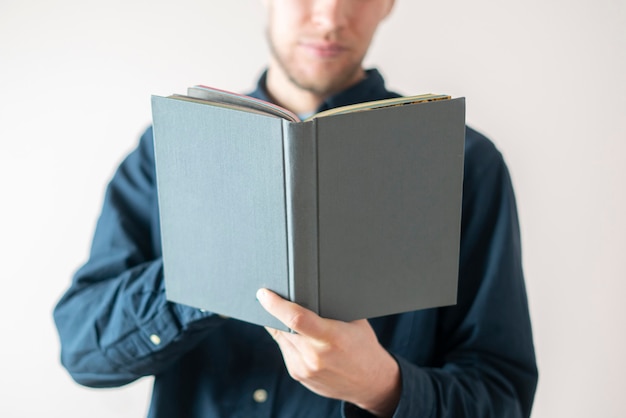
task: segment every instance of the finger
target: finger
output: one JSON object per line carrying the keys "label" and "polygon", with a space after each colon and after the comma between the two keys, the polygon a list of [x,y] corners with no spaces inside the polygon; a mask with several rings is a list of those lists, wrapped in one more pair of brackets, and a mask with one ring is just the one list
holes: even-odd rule
{"label": "finger", "polygon": [[276,342],[282,354],[283,359],[288,371],[293,378],[297,379],[299,375],[299,371],[302,370],[302,365],[303,355],[298,346],[292,339],[300,336],[292,334],[269,327],[265,327],[268,332]]}
{"label": "finger", "polygon": [[324,386],[324,381],[316,382],[325,371],[322,367],[324,363],[316,351],[309,343],[313,341],[314,345],[316,340],[298,334],[294,334],[266,327],[266,329],[275,340],[280,348],[285,365],[289,374],[292,378],[310,388],[316,387],[320,388]]}
{"label": "finger", "polygon": [[257,298],[266,311],[278,319],[289,328],[293,330],[299,334],[313,338],[322,338],[325,334],[327,327],[324,319],[313,312],[297,304],[284,299],[268,289],[259,289],[257,292]]}
{"label": "finger", "polygon": [[275,341],[280,347],[283,352],[287,351],[293,353],[299,352],[297,346],[290,337],[295,335],[269,327],[265,327],[266,330]]}

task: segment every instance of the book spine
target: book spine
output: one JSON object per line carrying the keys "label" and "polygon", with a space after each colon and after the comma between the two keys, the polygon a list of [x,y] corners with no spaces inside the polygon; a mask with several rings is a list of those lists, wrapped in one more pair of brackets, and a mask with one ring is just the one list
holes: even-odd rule
{"label": "book spine", "polygon": [[317,155],[316,120],[295,123],[284,120],[283,125],[283,141],[285,172],[285,181],[289,274],[289,299],[319,314],[319,279],[318,246],[318,204],[317,181]]}

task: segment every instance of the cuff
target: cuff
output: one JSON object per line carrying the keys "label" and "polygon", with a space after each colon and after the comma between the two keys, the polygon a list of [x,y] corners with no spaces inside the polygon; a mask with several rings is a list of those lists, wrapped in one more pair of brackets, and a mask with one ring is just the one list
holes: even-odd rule
{"label": "cuff", "polygon": [[342,402],[342,409],[341,407],[342,418],[376,418],[375,416],[367,411],[360,408],[353,404],[343,401]]}
{"label": "cuff", "polygon": [[[398,363],[400,369],[402,386],[400,399],[392,418],[428,418],[433,416],[433,406],[435,402],[435,392],[428,374],[426,371],[402,358],[392,354]],[[342,404],[342,418],[366,418],[375,417],[374,415],[350,403],[344,401]]]}
{"label": "cuff", "polygon": [[398,363],[400,369],[402,386],[400,399],[393,418],[404,418],[413,417],[426,418],[433,417],[435,400],[435,392],[429,375],[427,371],[401,357],[392,354]]}

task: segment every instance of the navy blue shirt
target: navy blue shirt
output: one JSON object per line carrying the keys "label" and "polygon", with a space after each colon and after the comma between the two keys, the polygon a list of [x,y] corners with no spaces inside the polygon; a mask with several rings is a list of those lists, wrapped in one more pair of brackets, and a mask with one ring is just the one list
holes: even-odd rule
{"label": "navy blue shirt", "polygon": [[[264,328],[166,301],[164,291],[158,209],[155,181],[152,130],[148,128],[134,151],[123,161],[108,186],[87,262],[76,272],[70,287],[55,308],[54,315],[61,342],[61,362],[78,383],[93,387],[121,386],[144,376],[155,375],[150,418],[190,417],[352,417],[371,416],[353,405],[314,394],[288,375],[279,349]],[[537,372],[521,260],[519,231],[515,200],[507,168],[500,154],[489,140],[468,127],[466,134],[464,186],[458,300],[455,306],[399,314],[369,320],[383,346],[396,358],[401,370],[402,395],[394,417],[529,417],[537,380]],[[327,100],[319,110],[398,95],[386,90],[383,79],[376,70],[368,70],[366,79]],[[267,100],[263,76],[252,95]]]}

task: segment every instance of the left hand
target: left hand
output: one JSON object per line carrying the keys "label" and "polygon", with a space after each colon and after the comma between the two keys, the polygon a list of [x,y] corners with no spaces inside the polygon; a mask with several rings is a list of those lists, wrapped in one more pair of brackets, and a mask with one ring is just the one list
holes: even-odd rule
{"label": "left hand", "polygon": [[257,293],[258,300],[267,311],[297,333],[289,333],[265,327],[280,347],[287,369],[292,377],[314,392],[322,396],[347,401],[378,416],[392,416],[400,397],[401,385],[399,367],[396,361],[380,344],[368,321],[364,319],[351,322],[345,322],[322,318],[306,308],[286,300],[266,289],[260,289]]}

